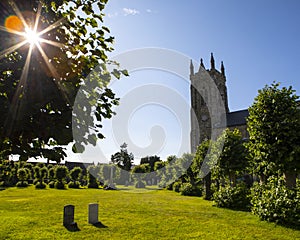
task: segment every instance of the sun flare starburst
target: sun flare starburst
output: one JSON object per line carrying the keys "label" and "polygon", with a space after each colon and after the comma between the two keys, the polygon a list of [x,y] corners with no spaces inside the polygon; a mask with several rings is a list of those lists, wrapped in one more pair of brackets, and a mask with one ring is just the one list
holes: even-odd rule
{"label": "sun flare starburst", "polygon": [[29,28],[26,28],[24,34],[24,36],[28,43],[32,45],[38,45],[41,40],[40,36],[39,38],[39,33],[38,33],[35,31]]}
{"label": "sun flare starburst", "polygon": [[27,18],[24,17],[22,13],[14,2],[11,2],[13,11],[14,9],[15,15],[7,16],[4,26],[0,26],[0,31],[3,31],[9,33],[18,37],[19,41],[13,45],[4,50],[0,51],[0,59],[5,57],[23,47],[28,45],[28,52],[26,57],[25,62],[17,88],[13,98],[12,107],[14,108],[11,111],[13,115],[13,118],[17,116],[18,112],[18,107],[13,107],[14,106],[18,106],[20,102],[20,98],[23,90],[27,84],[27,80],[30,67],[31,58],[33,57],[33,51],[38,51],[43,60],[45,65],[48,69],[54,79],[54,81],[57,86],[62,92],[63,96],[65,94],[61,88],[59,81],[60,77],[51,61],[44,50],[45,44],[53,46],[58,48],[62,48],[64,46],[61,43],[44,38],[43,36],[57,28],[62,24],[63,20],[61,19],[48,26],[43,29],[39,29],[40,20],[41,16],[42,6],[40,3],[37,9],[31,12],[31,16],[36,16],[30,19],[34,19],[34,22],[27,22]]}

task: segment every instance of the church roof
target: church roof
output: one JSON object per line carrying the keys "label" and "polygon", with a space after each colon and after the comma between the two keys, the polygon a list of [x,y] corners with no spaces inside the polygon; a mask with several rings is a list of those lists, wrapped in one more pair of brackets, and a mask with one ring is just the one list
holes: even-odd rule
{"label": "church roof", "polygon": [[227,114],[227,127],[231,127],[241,125],[246,125],[246,119],[249,115],[249,113],[247,109],[243,110],[241,110],[228,113]]}

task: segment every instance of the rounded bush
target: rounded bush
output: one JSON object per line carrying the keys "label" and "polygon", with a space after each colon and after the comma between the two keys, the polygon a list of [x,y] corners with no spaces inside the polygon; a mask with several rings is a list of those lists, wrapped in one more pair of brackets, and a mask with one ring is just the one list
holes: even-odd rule
{"label": "rounded bush", "polygon": [[176,192],[180,192],[181,184],[180,182],[175,182],[173,185],[173,190]]}
{"label": "rounded bush", "polygon": [[213,199],[218,207],[234,209],[239,210],[243,210],[247,211],[250,210],[250,191],[245,184],[246,183],[241,183],[234,187],[229,186],[223,187],[220,188],[219,191],[214,192],[213,197]]}
{"label": "rounded bush", "polygon": [[56,189],[65,189],[65,185],[64,182],[55,182],[54,186],[55,186]]}
{"label": "rounded bush", "polygon": [[55,186],[55,182],[54,181],[50,181],[48,185],[49,185],[49,188],[54,188]]}
{"label": "rounded bush", "polygon": [[146,186],[146,184],[142,181],[137,181],[135,185],[135,188],[145,188]]}
{"label": "rounded bush", "polygon": [[300,226],[300,188],[292,189],[288,189],[285,185],[284,179],[280,179],[273,177],[268,180],[268,183],[263,185],[255,184],[251,190],[251,206],[252,204],[251,210],[254,214],[259,216],[260,219],[278,223],[282,224]]}
{"label": "rounded bush", "polygon": [[202,196],[202,193],[203,189],[199,186],[194,186],[190,183],[183,183],[180,188],[180,193],[185,196]]}
{"label": "rounded bush", "polygon": [[19,187],[27,187],[28,186],[28,182],[26,181],[22,181],[24,182],[20,181],[18,182],[17,182],[16,186]]}
{"label": "rounded bush", "polygon": [[47,185],[43,182],[38,182],[35,186],[36,189],[45,189]]}
{"label": "rounded bush", "polygon": [[96,182],[89,182],[87,186],[89,188],[97,188],[95,189],[99,188],[99,184]]}
{"label": "rounded bush", "polygon": [[74,183],[73,181],[69,183],[68,186],[70,188],[74,188],[79,189],[80,188],[80,184],[79,181],[75,181]]}
{"label": "rounded bush", "polygon": [[33,180],[33,184],[35,185],[39,182],[39,178],[38,180],[37,178]]}

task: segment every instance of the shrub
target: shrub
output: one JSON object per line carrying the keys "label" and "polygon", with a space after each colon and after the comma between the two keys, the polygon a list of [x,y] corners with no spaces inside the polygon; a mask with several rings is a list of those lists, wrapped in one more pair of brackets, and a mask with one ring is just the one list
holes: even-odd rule
{"label": "shrub", "polygon": [[145,182],[140,180],[136,182],[135,187],[136,188],[145,188],[146,186]]}
{"label": "shrub", "polygon": [[62,181],[57,181],[56,183],[55,181],[54,187],[57,189],[65,189],[65,187],[66,187],[64,182]]}
{"label": "shrub", "polygon": [[180,182],[175,182],[173,185],[173,190],[176,192],[180,192],[181,184]]}
{"label": "shrub", "polygon": [[251,210],[254,214],[258,215],[260,219],[278,223],[283,224],[300,226],[300,194],[299,188],[291,190],[286,187],[283,178],[277,178],[273,177],[268,179],[268,183],[264,185],[260,185],[256,183],[253,187],[251,191],[251,206],[252,204]]}
{"label": "shrub", "polygon": [[27,187],[28,186],[28,182],[26,181],[21,181],[17,182],[16,186],[19,187]]}
{"label": "shrub", "polygon": [[202,192],[203,190],[201,186],[194,186],[190,183],[183,183],[180,188],[180,191],[181,195],[188,196],[202,196]]}
{"label": "shrub", "polygon": [[237,186],[233,187],[229,186],[223,187],[220,188],[219,191],[214,192],[213,197],[213,199],[218,207],[227,208],[232,209],[249,211],[250,209],[250,191],[244,183],[239,183]]}
{"label": "shrub", "polygon": [[97,180],[94,176],[94,175],[89,172],[88,173],[88,188],[99,188],[99,185]]}
{"label": "shrub", "polygon": [[43,182],[41,182],[39,181],[35,186],[36,189],[45,189],[47,185]]}
{"label": "shrub", "polygon": [[50,181],[48,185],[49,185],[49,188],[54,188],[55,186],[55,182],[54,181]]}
{"label": "shrub", "polygon": [[73,181],[69,183],[68,186],[70,188],[74,188],[79,189],[80,188],[80,184],[79,181],[75,181],[74,183]]}
{"label": "shrub", "polygon": [[18,176],[19,181],[26,181],[28,178],[27,170],[25,168],[22,168],[18,169],[17,174],[17,178]]}
{"label": "shrub", "polygon": [[33,180],[33,184],[35,185],[39,182],[39,178],[38,180],[37,178]]}

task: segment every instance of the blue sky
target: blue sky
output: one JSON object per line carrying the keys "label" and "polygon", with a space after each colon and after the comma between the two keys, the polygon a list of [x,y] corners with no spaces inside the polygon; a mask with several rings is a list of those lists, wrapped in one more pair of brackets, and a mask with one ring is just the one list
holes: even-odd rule
{"label": "blue sky", "polygon": [[[252,104],[258,90],[275,81],[281,82],[283,86],[291,86],[300,94],[299,72],[300,42],[300,1],[294,0],[263,0],[242,1],[232,0],[191,0],[187,1],[165,0],[110,0],[105,9],[104,24],[110,28],[111,34],[115,37],[114,52],[109,56],[113,57],[124,52],[147,47],[154,47],[170,49],[181,53],[197,61],[203,57],[205,67],[209,67],[210,52],[214,53],[217,69],[220,65],[220,61],[224,61],[226,71],[229,106],[231,111],[247,108]],[[135,149],[132,144],[142,147],[147,147],[151,142],[151,126],[160,126],[165,132],[165,141],[158,152],[148,153],[160,155],[164,159],[171,154],[179,155],[189,150],[189,139],[182,139],[182,131],[189,127],[189,119],[182,122],[176,114],[172,113],[172,109],[152,104],[142,105],[133,111],[126,130],[132,143],[128,146],[130,151]],[[155,70],[145,69],[131,73],[129,78],[124,78],[111,84],[112,88],[121,99],[122,107],[122,97],[137,90],[137,88],[149,84],[161,85],[179,94],[183,100],[189,103],[189,87],[187,81],[173,74]],[[119,127],[113,124],[113,120],[104,122],[104,129],[107,139],[99,142],[99,147],[106,158],[118,150],[121,141],[113,132]],[[179,149],[184,141],[184,150]],[[164,96],[157,96],[157,102]],[[92,151],[90,156],[95,155]],[[118,116],[118,107],[116,111]]]}

